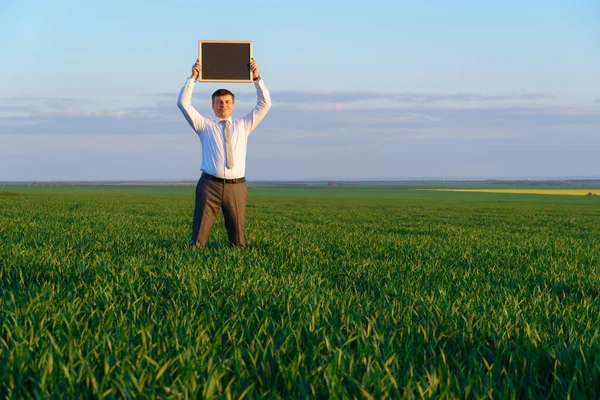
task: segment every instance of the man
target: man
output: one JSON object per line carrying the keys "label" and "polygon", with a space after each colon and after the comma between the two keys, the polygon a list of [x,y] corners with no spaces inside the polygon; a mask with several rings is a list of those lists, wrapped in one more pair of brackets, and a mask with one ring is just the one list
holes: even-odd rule
{"label": "man", "polygon": [[200,59],[192,66],[192,73],[179,94],[178,106],[188,122],[201,139],[202,151],[201,176],[196,187],[195,204],[190,245],[204,248],[218,213],[222,208],[230,245],[246,247],[245,232],[246,204],[248,195],[245,180],[245,169],[247,142],[247,137],[264,118],[271,106],[270,95],[259,72],[259,65],[252,59],[250,67],[257,94],[257,105],[246,117],[231,119],[235,104],[235,95],[228,90],[220,89],[212,94],[212,108],[217,119],[212,119],[202,116],[191,104],[192,92],[201,71]]}

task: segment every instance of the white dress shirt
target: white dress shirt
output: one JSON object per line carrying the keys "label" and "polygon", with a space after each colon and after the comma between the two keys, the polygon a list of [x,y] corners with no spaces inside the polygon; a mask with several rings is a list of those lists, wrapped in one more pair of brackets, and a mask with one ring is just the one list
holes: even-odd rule
{"label": "white dress shirt", "polygon": [[242,118],[227,118],[231,123],[232,140],[234,167],[230,169],[226,167],[226,153],[224,131],[224,127],[218,118],[208,118],[201,115],[191,104],[192,93],[196,83],[193,79],[189,78],[179,94],[178,106],[188,122],[198,135],[202,145],[202,154],[201,171],[220,178],[232,179],[245,177],[245,166],[248,136],[264,118],[271,106],[270,94],[264,83],[262,78],[254,82],[257,92],[257,104],[251,112]]}

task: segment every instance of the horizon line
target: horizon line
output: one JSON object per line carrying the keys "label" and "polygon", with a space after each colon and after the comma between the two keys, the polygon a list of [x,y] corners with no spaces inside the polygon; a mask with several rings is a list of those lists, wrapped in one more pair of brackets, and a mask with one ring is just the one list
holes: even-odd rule
{"label": "horizon line", "polygon": [[[310,178],[300,179],[296,178],[288,179],[247,179],[247,183],[284,182],[349,182],[437,182],[470,181],[477,182],[500,181],[588,181],[595,181],[600,180],[600,176],[564,176],[530,177],[515,176],[511,177],[492,177],[488,178],[474,177],[417,177],[395,178],[384,177],[378,178]],[[0,181],[0,184],[10,184],[65,183],[196,183],[198,179],[55,179],[51,180],[12,180]]]}

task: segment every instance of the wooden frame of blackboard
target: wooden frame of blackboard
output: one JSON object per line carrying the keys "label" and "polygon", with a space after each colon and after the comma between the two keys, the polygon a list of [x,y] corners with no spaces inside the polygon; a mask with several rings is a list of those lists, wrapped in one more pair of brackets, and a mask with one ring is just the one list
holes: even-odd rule
{"label": "wooden frame of blackboard", "polygon": [[205,82],[234,82],[243,83],[252,82],[252,74],[249,67],[252,57],[252,41],[216,40],[198,40],[198,55],[201,65],[201,72],[198,80]]}

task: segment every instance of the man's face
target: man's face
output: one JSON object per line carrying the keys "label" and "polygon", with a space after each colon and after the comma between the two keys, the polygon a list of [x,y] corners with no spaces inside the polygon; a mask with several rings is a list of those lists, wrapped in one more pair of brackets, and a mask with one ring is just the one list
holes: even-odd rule
{"label": "man's face", "polygon": [[215,114],[218,118],[225,119],[231,116],[234,108],[234,101],[231,95],[225,95],[223,96],[215,96],[212,105],[213,110]]}

